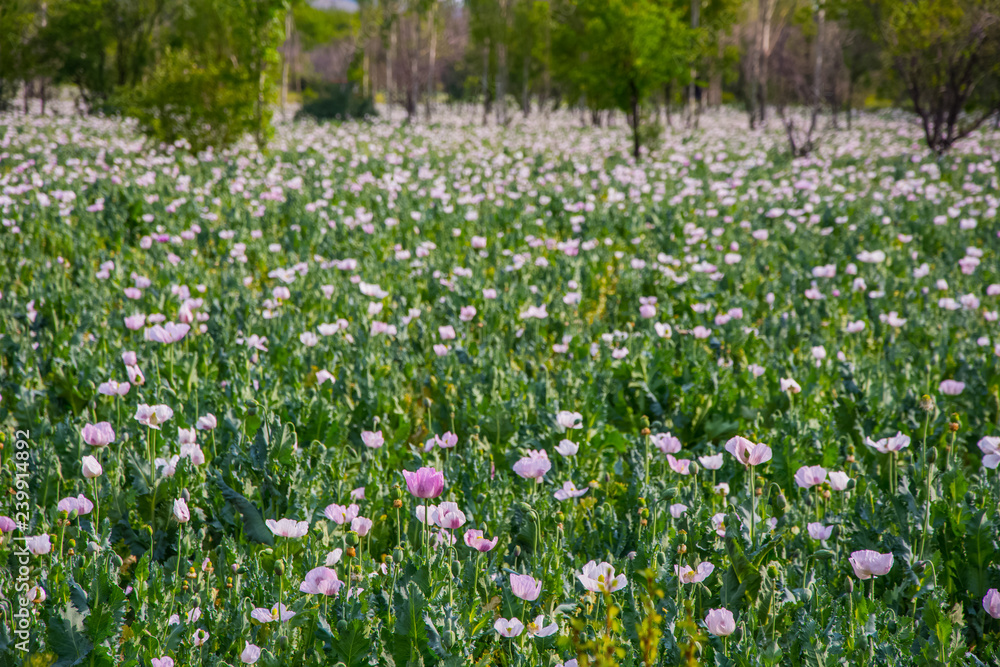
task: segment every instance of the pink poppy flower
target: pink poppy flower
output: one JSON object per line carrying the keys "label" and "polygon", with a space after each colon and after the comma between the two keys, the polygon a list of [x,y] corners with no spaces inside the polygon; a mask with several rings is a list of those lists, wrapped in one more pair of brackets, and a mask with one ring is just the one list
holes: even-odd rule
{"label": "pink poppy flower", "polygon": [[598,563],[592,560],[588,562],[577,576],[584,588],[592,592],[609,593],[622,589],[627,585],[627,580],[624,574],[615,575],[615,569],[610,563],[604,562]]}
{"label": "pink poppy flower", "polygon": [[526,630],[529,636],[542,638],[549,636],[558,632],[558,625],[554,622],[548,625],[549,626],[544,625],[544,615],[538,615],[534,620],[529,622],[526,627]]}
{"label": "pink poppy flower", "polygon": [[408,490],[414,497],[421,498],[435,498],[441,495],[443,491],[444,479],[443,473],[437,471],[432,467],[423,467],[414,472],[404,470],[403,473],[407,486]]}
{"label": "pink poppy flower", "polygon": [[558,425],[565,429],[577,429],[582,428],[582,416],[579,412],[561,411],[556,416],[556,421]]}
{"label": "pink poppy flower", "polygon": [[909,436],[901,434],[901,432],[897,432],[895,436],[884,438],[877,441],[872,441],[870,437],[866,437],[865,444],[875,449],[881,453],[898,452],[909,446],[911,440]]}
{"label": "pink poppy flower", "polygon": [[736,436],[727,441],[725,447],[726,451],[730,452],[735,458],[746,466],[753,466],[760,465],[772,459],[772,452],[770,447],[761,443],[755,444],[741,436]]}
{"label": "pink poppy flower", "polygon": [[529,575],[525,575],[510,573],[509,579],[512,592],[517,598],[527,601],[533,601],[537,599],[541,591],[542,582],[533,578]]}
{"label": "pink poppy flower", "polygon": [[983,466],[989,469],[996,469],[1000,463],[1000,437],[992,436],[985,436],[978,442],[978,446],[984,455],[982,460]]}
{"label": "pink poppy flower", "polygon": [[106,421],[95,424],[89,424],[85,425],[81,432],[84,442],[93,447],[104,447],[116,440],[116,435],[110,423]]}
{"label": "pink poppy flower", "polygon": [[327,567],[318,567],[309,571],[304,580],[300,585],[299,591],[307,594],[333,596],[338,594],[344,582],[339,579],[337,573],[333,570]]}
{"label": "pink poppy flower", "polygon": [[715,567],[712,563],[707,562],[703,562],[698,565],[697,571],[689,566],[674,566],[675,573],[679,578],[681,582],[686,584],[693,583],[698,583],[704,581],[714,571]]}
{"label": "pink poppy flower", "polygon": [[103,474],[103,468],[94,456],[87,455],[82,458],[82,472],[84,477],[88,479],[93,479],[99,477]]}
{"label": "pink poppy flower", "polygon": [[871,550],[860,550],[852,553],[848,561],[852,566],[856,575],[859,579],[864,580],[877,576],[882,576],[886,574],[891,570],[893,563],[893,554],[884,554]]}
{"label": "pink poppy flower", "polygon": [[670,433],[654,433],[650,437],[651,442],[664,454],[673,454],[681,451],[682,443],[678,438]]}
{"label": "pink poppy flower", "polygon": [[838,491],[842,491],[846,489],[851,478],[846,473],[837,471],[839,472],[832,472],[828,473],[829,481],[832,489]]}
{"label": "pink poppy flower", "polygon": [[716,636],[725,637],[730,635],[735,632],[736,626],[733,614],[727,609],[710,609],[705,618],[705,624],[710,633]]}
{"label": "pink poppy flower", "polygon": [[385,441],[381,430],[375,432],[369,431],[362,431],[361,438],[365,446],[369,448],[376,449],[382,447]]}
{"label": "pink poppy flower", "polygon": [[996,589],[989,589],[983,599],[982,603],[985,611],[992,617],[996,619],[1000,619],[1000,592]]}
{"label": "pink poppy flower", "polygon": [[134,417],[138,422],[151,428],[159,430],[161,424],[169,420],[174,414],[172,409],[168,406],[163,404],[151,406],[144,404],[139,404]]}
{"label": "pink poppy flower", "polygon": [[501,636],[509,638],[519,636],[524,629],[524,626],[521,621],[515,618],[510,619],[500,618],[495,621],[494,626],[495,629]]}
{"label": "pink poppy flower", "polygon": [[467,546],[481,552],[487,552],[493,549],[496,545],[499,537],[495,537],[491,540],[484,538],[482,530],[470,529],[464,533],[464,540]]}
{"label": "pink poppy flower", "polygon": [[799,468],[794,477],[795,482],[799,487],[807,489],[813,486],[821,484],[826,481],[827,473],[825,469],[820,466],[804,466]]}
{"label": "pink poppy flower", "polygon": [[589,488],[577,489],[572,481],[566,481],[561,488],[554,492],[553,496],[558,500],[563,501],[572,498],[580,497],[588,492]]}
{"label": "pink poppy flower", "polygon": [[833,526],[826,526],[818,522],[814,522],[807,525],[807,529],[810,536],[813,540],[824,541],[830,539],[833,530]]}
{"label": "pink poppy flower", "polygon": [[690,474],[690,467],[691,461],[688,459],[676,459],[672,454],[668,454],[667,457],[668,462],[672,470],[677,473],[685,476]]}
{"label": "pink poppy flower", "polygon": [[307,521],[296,521],[292,519],[284,518],[277,521],[268,518],[265,523],[274,535],[287,538],[299,538],[304,536],[308,531],[309,525]]}
{"label": "pink poppy flower", "polygon": [[353,504],[346,507],[335,503],[326,507],[324,511],[325,516],[339,525],[349,523],[358,516],[359,510],[359,505]]}
{"label": "pink poppy flower", "polygon": [[68,497],[61,500],[57,503],[57,508],[60,512],[64,511],[71,515],[82,516],[90,513],[94,508],[94,504],[82,494],[76,497]]}
{"label": "pink poppy flower", "polygon": [[964,382],[948,379],[941,382],[939,386],[940,394],[952,396],[959,395],[964,391],[965,386]]}
{"label": "pink poppy flower", "polygon": [[518,460],[513,466],[513,471],[523,478],[539,480],[542,477],[551,469],[551,462],[544,450],[529,450],[528,455]]}
{"label": "pink poppy flower", "polygon": [[261,648],[246,641],[246,645],[240,656],[241,661],[245,664],[249,664],[251,665],[255,663],[259,660],[261,653]]}

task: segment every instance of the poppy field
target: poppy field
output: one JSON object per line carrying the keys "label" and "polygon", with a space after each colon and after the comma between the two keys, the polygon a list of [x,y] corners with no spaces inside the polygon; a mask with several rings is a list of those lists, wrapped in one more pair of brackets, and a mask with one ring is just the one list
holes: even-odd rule
{"label": "poppy field", "polygon": [[991,665],[1000,660],[1000,522],[1000,238],[1000,132],[984,128],[940,159],[920,144],[921,130],[903,113],[870,114],[835,132],[809,158],[790,159],[779,127],[749,133],[735,111],[708,114],[698,130],[667,130],[660,147],[636,163],[625,127],[585,128],[569,113],[519,120],[509,128],[475,126],[453,109],[426,126],[387,123],[281,124],[266,154],[251,146],[194,153],[183,143],[153,148],[130,122],[102,118],[0,116],[0,564],[0,665],[395,665],[652,666]]}

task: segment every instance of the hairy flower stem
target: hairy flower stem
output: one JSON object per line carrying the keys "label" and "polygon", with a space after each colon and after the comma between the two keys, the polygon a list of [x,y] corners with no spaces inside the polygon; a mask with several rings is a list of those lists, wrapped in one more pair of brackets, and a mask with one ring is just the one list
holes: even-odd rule
{"label": "hairy flower stem", "polygon": [[756,552],[755,527],[756,499],[754,485],[755,487],[755,482],[754,478],[755,474],[755,468],[752,464],[749,468],[750,473],[748,480],[748,485],[750,497],[751,511],[749,519],[750,529],[751,550]]}

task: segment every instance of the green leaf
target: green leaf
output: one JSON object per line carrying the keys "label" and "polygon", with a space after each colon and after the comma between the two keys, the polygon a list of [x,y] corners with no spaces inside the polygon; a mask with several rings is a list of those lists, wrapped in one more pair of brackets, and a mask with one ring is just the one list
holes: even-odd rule
{"label": "green leaf", "polygon": [[333,645],[333,649],[338,658],[348,667],[354,667],[367,664],[367,657],[371,650],[372,643],[366,632],[365,623],[359,619],[354,619],[348,622],[347,628],[340,632],[338,638]]}
{"label": "green leaf", "polygon": [[238,510],[243,518],[244,534],[247,538],[259,543],[274,546],[273,535],[266,525],[261,512],[256,506],[243,496],[229,487],[222,479],[221,474],[217,473],[213,478],[224,498]]}

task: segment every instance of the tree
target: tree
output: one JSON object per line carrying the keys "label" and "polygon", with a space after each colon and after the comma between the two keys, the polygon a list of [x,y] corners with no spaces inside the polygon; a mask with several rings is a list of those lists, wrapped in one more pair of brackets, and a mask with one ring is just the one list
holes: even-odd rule
{"label": "tree", "polygon": [[619,109],[625,112],[632,134],[632,154],[637,160],[640,156],[642,115],[640,109],[654,91],[659,91],[666,82],[682,76],[688,64],[688,54],[692,46],[692,34],[679,10],[667,4],[653,0],[579,0],[569,21],[560,26],[557,51],[561,60],[560,73],[570,84],[570,90],[579,93],[593,110]]}
{"label": "tree", "polygon": [[937,154],[943,154],[957,141],[967,136],[1000,110],[997,81],[1000,76],[1000,0],[893,0],[883,13],[882,27],[894,73],[900,80],[921,122],[928,147]]}

